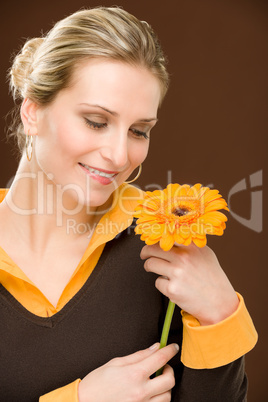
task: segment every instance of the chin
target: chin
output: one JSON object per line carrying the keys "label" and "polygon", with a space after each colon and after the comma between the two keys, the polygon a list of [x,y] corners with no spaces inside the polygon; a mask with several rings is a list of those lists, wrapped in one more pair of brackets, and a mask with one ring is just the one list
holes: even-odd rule
{"label": "chin", "polygon": [[78,203],[81,204],[88,209],[101,207],[101,206],[106,204],[110,206],[111,204],[112,203],[108,202],[111,198],[112,194],[112,192],[105,192],[99,193],[101,192],[95,192],[97,193],[90,194],[90,196],[85,194],[83,199],[79,197],[78,199]]}

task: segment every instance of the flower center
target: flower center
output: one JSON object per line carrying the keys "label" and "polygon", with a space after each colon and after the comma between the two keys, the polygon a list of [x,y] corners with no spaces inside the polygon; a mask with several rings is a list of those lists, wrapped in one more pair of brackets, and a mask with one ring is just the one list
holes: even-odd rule
{"label": "flower center", "polygon": [[176,208],[174,209],[173,209],[172,213],[175,215],[180,217],[188,214],[189,212],[189,210],[185,208]]}

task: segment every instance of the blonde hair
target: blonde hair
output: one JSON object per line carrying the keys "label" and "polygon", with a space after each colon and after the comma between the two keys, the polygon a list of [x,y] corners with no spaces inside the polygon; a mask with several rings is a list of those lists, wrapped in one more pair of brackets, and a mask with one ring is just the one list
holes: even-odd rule
{"label": "blonde hair", "polygon": [[[141,21],[121,8],[117,7],[98,7],[79,11],[58,22],[45,37],[28,40],[14,60],[10,73],[10,86],[15,100],[20,102],[27,97],[39,105],[46,105],[53,101],[58,92],[69,85],[75,67],[84,60],[89,58],[104,57],[136,65],[142,65],[158,78],[162,89],[162,101],[168,88],[169,79],[166,67],[166,60],[156,35],[148,23]],[[19,148],[22,154],[25,144],[25,136],[19,114],[19,104],[17,109],[11,130],[17,138]]]}

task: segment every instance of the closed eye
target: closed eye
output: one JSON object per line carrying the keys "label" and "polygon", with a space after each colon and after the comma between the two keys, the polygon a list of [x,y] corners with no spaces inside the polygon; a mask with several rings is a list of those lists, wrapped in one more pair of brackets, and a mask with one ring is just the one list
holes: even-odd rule
{"label": "closed eye", "polygon": [[149,139],[149,137],[146,132],[141,131],[133,128],[130,129],[133,133],[134,134],[138,137],[141,138],[139,137],[144,137],[145,139]]}
{"label": "closed eye", "polygon": [[101,123],[95,122],[86,118],[85,117],[85,121],[86,125],[95,130],[101,129],[107,127],[107,123]]}
{"label": "closed eye", "polygon": [[[107,127],[107,123],[100,123],[86,118],[84,119],[87,126],[94,130],[99,130]],[[130,131],[138,138],[142,138],[149,139],[149,137],[146,132],[134,128],[130,128]]]}

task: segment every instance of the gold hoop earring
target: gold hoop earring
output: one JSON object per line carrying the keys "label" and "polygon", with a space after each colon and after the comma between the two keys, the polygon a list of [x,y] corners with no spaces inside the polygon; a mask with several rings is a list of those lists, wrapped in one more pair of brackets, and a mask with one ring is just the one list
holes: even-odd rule
{"label": "gold hoop earring", "polygon": [[139,170],[137,174],[134,179],[133,179],[129,181],[125,181],[126,184],[129,184],[133,182],[138,179],[141,174],[142,170],[142,164],[139,165]]}
{"label": "gold hoop earring", "polygon": [[25,143],[26,150],[26,154],[28,161],[31,161],[32,157],[33,149],[33,136],[28,134],[30,130],[28,130],[28,133],[26,135],[26,145]]}

